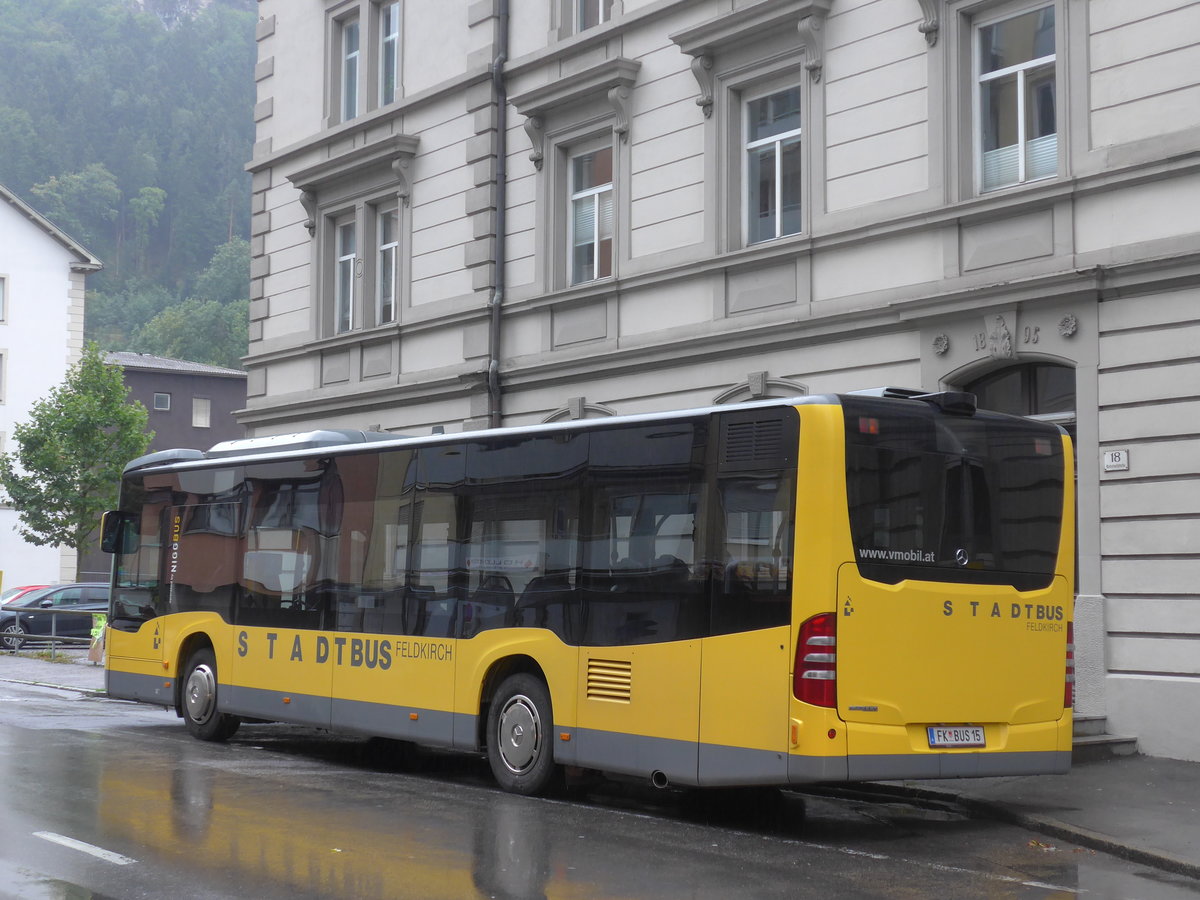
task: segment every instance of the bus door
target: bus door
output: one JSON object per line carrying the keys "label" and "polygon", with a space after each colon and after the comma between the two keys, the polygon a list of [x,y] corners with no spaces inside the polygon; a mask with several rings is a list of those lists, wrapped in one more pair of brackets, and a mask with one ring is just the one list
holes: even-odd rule
{"label": "bus door", "polygon": [[168,550],[164,566],[164,579],[170,611],[174,613],[197,613],[206,615],[171,618],[169,627],[176,631],[163,635],[165,647],[177,647],[193,631],[201,629],[213,644],[219,662],[228,665],[230,647],[227,626],[232,620],[233,602],[240,566],[240,502],[235,499],[172,506],[167,513]]}
{"label": "bus door", "polygon": [[698,561],[695,537],[699,490],[686,480],[659,480],[653,485],[599,487],[593,492],[592,533],[585,543],[581,589],[583,628],[578,687],[577,765],[666,779],[669,783],[696,784],[697,774],[700,693],[701,635],[707,619],[706,581]]}
{"label": "bus door", "polygon": [[131,481],[124,486],[124,510],[106,515],[106,531],[111,517],[113,534],[111,542],[115,555],[113,584],[105,642],[107,689],[115,696],[167,704],[172,703],[172,692],[163,672],[164,648],[161,617],[169,611],[168,586],[170,547],[170,490],[147,490],[147,485]]}
{"label": "bus door", "polygon": [[329,728],[334,644],[322,631],[331,619],[329,586],[325,579],[342,509],[335,477],[328,477],[321,461],[303,460],[277,463],[247,469],[249,520],[245,531],[233,640],[229,713],[271,719],[276,718]]}
{"label": "bus door", "polygon": [[778,784],[787,782],[787,728],[790,688],[790,628],[794,478],[788,470],[766,470],[724,474],[717,480],[716,507],[708,516],[717,550],[712,558],[724,561],[713,572],[711,634],[704,642],[700,732],[700,784]]}

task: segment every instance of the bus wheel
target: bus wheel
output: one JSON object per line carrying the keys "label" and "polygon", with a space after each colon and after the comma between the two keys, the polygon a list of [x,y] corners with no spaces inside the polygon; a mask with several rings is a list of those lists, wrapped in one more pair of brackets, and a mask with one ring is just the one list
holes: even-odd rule
{"label": "bus wheel", "polygon": [[525,673],[518,673],[506,679],[500,686],[489,708],[487,731],[488,759],[495,778],[504,790],[525,795],[538,795],[547,790],[555,774],[551,733],[553,722],[548,688],[539,678]]}
{"label": "bus wheel", "polygon": [[195,737],[201,740],[219,742],[226,740],[234,734],[240,725],[238,717],[218,712],[217,705],[217,677],[215,659],[212,649],[206,647],[195,652],[187,663],[183,687],[182,710],[187,729]]}

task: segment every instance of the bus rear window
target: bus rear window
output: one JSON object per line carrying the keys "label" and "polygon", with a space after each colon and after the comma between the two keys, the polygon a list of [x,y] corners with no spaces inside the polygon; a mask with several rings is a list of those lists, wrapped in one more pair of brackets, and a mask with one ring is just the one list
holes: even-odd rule
{"label": "bus rear window", "polygon": [[973,416],[949,415],[921,401],[843,397],[846,430],[847,483],[851,532],[861,575],[888,584],[907,579],[1010,584],[1023,591],[1047,586],[1054,573],[1060,535],[1065,471],[1061,436],[1057,427],[982,411]]}

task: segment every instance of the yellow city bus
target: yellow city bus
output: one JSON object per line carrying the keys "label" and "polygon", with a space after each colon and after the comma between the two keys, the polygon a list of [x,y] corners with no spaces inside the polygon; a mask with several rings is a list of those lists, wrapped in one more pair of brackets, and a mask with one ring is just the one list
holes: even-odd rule
{"label": "yellow city bus", "polygon": [[159,451],[127,464],[119,508],[105,518],[105,548],[116,554],[106,650],[108,695],[173,707],[197,739],[229,739],[242,720],[281,721],[485,754],[498,782],[513,793],[543,793],[565,766],[645,779],[656,785],[722,786],[1064,772],[1070,766],[1073,681],[1073,480],[1069,437],[1056,425],[976,410],[973,395],[888,389],[421,438],[332,430],[228,442],[208,450]]}

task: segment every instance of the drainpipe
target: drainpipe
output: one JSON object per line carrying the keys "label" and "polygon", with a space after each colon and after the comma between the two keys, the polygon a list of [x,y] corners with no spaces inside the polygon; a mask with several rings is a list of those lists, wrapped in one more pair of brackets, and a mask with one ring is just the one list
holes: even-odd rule
{"label": "drainpipe", "polygon": [[502,424],[502,405],[500,379],[502,308],[505,280],[506,234],[507,128],[507,93],[503,70],[508,58],[509,34],[509,0],[498,0],[497,19],[497,37],[498,53],[491,67],[494,101],[496,105],[496,123],[494,144],[496,190],[494,284],[489,300],[489,354],[487,378],[489,427],[496,428]]}

